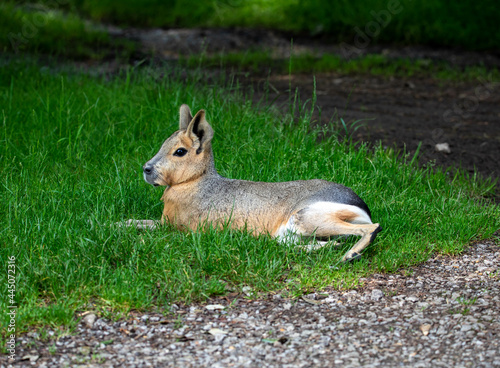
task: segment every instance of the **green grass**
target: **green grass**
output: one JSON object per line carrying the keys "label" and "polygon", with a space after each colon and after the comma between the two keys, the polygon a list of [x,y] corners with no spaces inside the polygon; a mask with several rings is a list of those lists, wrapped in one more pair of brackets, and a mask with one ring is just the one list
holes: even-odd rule
{"label": "green grass", "polygon": [[191,68],[206,67],[234,68],[255,73],[266,73],[270,70],[277,73],[286,74],[290,72],[294,74],[307,73],[322,73],[333,72],[341,74],[368,74],[389,77],[417,77],[424,76],[442,80],[465,81],[475,81],[479,78],[487,78],[493,82],[500,81],[500,73],[498,69],[481,66],[469,66],[464,68],[450,65],[450,63],[434,61],[426,59],[415,60],[405,59],[392,59],[380,54],[370,54],[346,61],[342,56],[331,54],[324,54],[320,56],[308,54],[301,54],[295,55],[290,59],[279,58],[273,57],[269,51],[262,50],[260,51],[253,51],[198,55],[181,56],[180,63]]}
{"label": "green grass", "polygon": [[[296,104],[298,111],[282,116],[264,102],[257,106],[233,84],[210,84],[197,76],[184,77],[166,67],[158,69],[130,69],[114,76],[93,77],[82,73],[38,66],[31,62],[5,62],[0,74],[0,257],[4,271],[0,275],[0,284],[7,285],[7,258],[15,255],[17,271],[15,300],[18,306],[17,333],[44,326],[74,326],[77,311],[93,310],[104,316],[132,310],[161,309],[173,302],[201,301],[211,296],[249,286],[256,292],[280,291],[287,297],[326,287],[349,288],[359,284],[359,278],[375,272],[389,272],[424,261],[433,253],[456,254],[472,241],[490,237],[500,226],[499,207],[480,199],[492,190],[491,185],[432,169],[419,169],[409,156],[398,160],[394,152],[377,147],[372,151],[363,145],[355,147],[348,142],[339,142],[335,135],[338,124],[313,129],[309,118],[313,101]],[[309,253],[284,246],[265,236],[255,238],[244,232],[231,230],[183,233],[167,226],[157,231],[140,233],[132,229],[112,226],[114,222],[127,219],[160,219],[162,189],[145,184],[141,174],[141,165],[154,155],[164,140],[176,129],[180,103],[189,103],[194,111],[204,107],[215,130],[214,147],[217,167],[221,175],[233,178],[268,181],[321,178],[349,185],[369,204],[375,221],[381,223],[384,230],[358,263],[340,264],[340,259],[352,241],[339,249],[330,247]],[[7,310],[6,289],[0,296],[0,309]],[[7,315],[2,313],[0,319],[2,333],[6,333]],[[318,133],[326,138],[318,142]]]}
{"label": "green grass", "polygon": [[[171,0],[67,0],[61,8],[76,12],[97,21],[108,22],[124,26],[147,27],[262,27],[321,36],[336,42],[345,42],[354,46],[356,36],[364,38],[362,44],[371,43],[421,44],[482,49],[498,50],[500,43],[500,33],[497,32],[499,17],[496,0],[454,2],[446,0],[361,0],[357,1],[305,0],[219,0],[215,1]],[[57,4],[57,2],[48,0],[30,0],[38,3]]]}
{"label": "green grass", "polygon": [[37,4],[19,6],[11,1],[0,2],[0,51],[19,54],[31,53],[38,53],[77,58],[86,58],[101,59],[109,55],[125,57],[134,50],[134,44],[123,40],[113,40],[104,29],[91,22],[84,20],[75,13],[66,13],[58,9],[53,9]]}

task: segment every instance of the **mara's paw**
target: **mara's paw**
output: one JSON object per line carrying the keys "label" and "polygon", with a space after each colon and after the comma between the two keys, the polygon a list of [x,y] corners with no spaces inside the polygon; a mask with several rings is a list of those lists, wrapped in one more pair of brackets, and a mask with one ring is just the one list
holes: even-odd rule
{"label": "mara's paw", "polygon": [[351,262],[359,259],[362,257],[360,253],[354,252],[352,253],[348,253],[342,258],[342,262],[347,263],[347,262]]}
{"label": "mara's paw", "polygon": [[370,238],[369,243],[372,243],[376,237],[378,233],[382,231],[382,227],[378,224],[374,224],[378,226],[377,227],[371,234]]}

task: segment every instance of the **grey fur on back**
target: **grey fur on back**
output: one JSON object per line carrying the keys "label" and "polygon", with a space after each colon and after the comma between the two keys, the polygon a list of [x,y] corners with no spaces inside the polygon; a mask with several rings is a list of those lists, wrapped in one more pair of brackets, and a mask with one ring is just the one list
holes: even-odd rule
{"label": "grey fur on back", "polygon": [[[353,190],[340,184],[318,179],[281,182],[257,182],[242,180],[230,179],[214,174],[204,178],[200,184],[200,195],[198,199],[203,207],[203,212],[215,207],[218,211],[227,213],[245,211],[257,212],[272,209],[284,210],[288,213],[296,212],[313,203],[320,201],[351,205],[361,208],[371,217],[370,211],[365,203]],[[240,207],[241,202],[246,205]]]}

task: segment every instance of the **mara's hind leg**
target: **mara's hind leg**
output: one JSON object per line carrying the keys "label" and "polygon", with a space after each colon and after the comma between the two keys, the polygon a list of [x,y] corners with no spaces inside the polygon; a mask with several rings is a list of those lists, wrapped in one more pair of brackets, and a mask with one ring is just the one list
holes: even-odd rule
{"label": "mara's hind leg", "polygon": [[[361,255],[361,251],[365,249],[370,243],[372,243],[378,233],[382,230],[380,225],[377,222],[376,224],[366,225],[352,225],[355,226],[362,226],[364,227],[358,230],[363,234],[360,240],[343,256],[342,261],[346,262],[352,260],[359,258]],[[357,233],[352,235],[358,235]]]}
{"label": "mara's hind leg", "polygon": [[350,235],[361,236],[360,240],[343,256],[342,261],[348,261],[360,257],[360,253],[375,239],[376,235],[381,229],[380,224],[373,224],[367,214],[359,208],[354,206],[330,203],[323,203],[320,205],[314,205],[307,207],[295,214],[295,224],[298,234],[305,236],[309,236],[326,237],[338,235]]}

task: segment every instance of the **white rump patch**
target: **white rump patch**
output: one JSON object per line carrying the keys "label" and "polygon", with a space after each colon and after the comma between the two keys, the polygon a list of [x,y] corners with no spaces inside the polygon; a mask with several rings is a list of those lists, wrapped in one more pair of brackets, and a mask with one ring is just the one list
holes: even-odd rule
{"label": "white rump patch", "polygon": [[[319,215],[324,215],[326,216],[333,213],[341,211],[348,211],[357,215],[357,217],[349,223],[356,224],[372,224],[370,217],[364,210],[356,206],[331,202],[322,201],[311,204],[303,209],[310,213],[315,213]],[[295,224],[295,217],[291,216],[287,222],[287,223],[279,227],[277,231],[274,235],[280,242],[287,243],[295,243],[300,240],[300,235]]]}
{"label": "white rump patch", "polygon": [[357,215],[355,219],[349,222],[353,224],[372,224],[370,217],[367,212],[360,208],[356,206],[350,205],[331,202],[322,201],[311,204],[303,209],[309,212],[316,212],[322,214],[329,214],[342,211],[348,211],[353,213]]}

